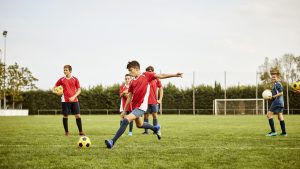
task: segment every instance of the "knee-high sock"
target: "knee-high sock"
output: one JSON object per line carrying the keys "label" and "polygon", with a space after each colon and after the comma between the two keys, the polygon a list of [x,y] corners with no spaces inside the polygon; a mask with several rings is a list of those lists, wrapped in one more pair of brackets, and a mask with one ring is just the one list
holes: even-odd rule
{"label": "knee-high sock", "polygon": [[79,132],[82,132],[82,125],[81,118],[76,118],[76,122]]}
{"label": "knee-high sock", "polygon": [[68,132],[68,118],[63,118],[63,124],[65,132]]}
{"label": "knee-high sock", "polygon": [[157,118],[153,118],[153,126],[157,126],[158,124],[158,119]]}
{"label": "knee-high sock", "polygon": [[275,131],[274,121],[272,117],[270,120],[269,118],[269,124],[272,132],[276,132]]}
{"label": "knee-high sock", "polygon": [[148,123],[144,122],[141,128],[148,129],[153,130],[151,131],[157,132],[157,129],[155,127]]}
{"label": "knee-high sock", "polygon": [[[147,122],[145,123],[149,123],[149,119],[144,119],[144,123]],[[148,129],[145,128],[145,133],[148,133]]]}
{"label": "knee-high sock", "polygon": [[279,122],[281,123],[280,124],[283,135],[284,134],[286,133],[285,125],[285,121],[283,120]]}
{"label": "knee-high sock", "polygon": [[129,132],[132,132],[133,126],[133,121],[129,123]]}
{"label": "knee-high sock", "polygon": [[125,131],[127,127],[127,126],[129,123],[129,122],[126,118],[124,119],[123,120],[120,127],[116,133],[113,139],[112,138],[114,145],[115,143],[118,139]]}

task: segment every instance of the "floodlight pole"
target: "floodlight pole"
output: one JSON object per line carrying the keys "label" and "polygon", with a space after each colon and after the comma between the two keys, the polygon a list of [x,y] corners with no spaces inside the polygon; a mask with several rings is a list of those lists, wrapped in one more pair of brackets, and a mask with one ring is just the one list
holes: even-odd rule
{"label": "floodlight pole", "polygon": [[224,100],[225,98],[224,102],[225,100],[224,105],[224,115],[228,114],[227,113],[226,106],[226,96],[227,98],[226,93],[227,88],[226,85],[226,71],[224,71],[224,89],[225,87],[224,96]]}
{"label": "floodlight pole", "polygon": [[[163,114],[163,110],[162,105],[163,107],[162,102],[162,100],[159,106],[160,111],[159,109],[160,113],[161,116]],[[162,74],[162,70],[160,70],[160,74]]]}
{"label": "floodlight pole", "polygon": [[258,100],[257,102],[258,96],[258,79],[257,81],[258,76],[258,72],[256,72],[256,115],[258,115]]}
{"label": "floodlight pole", "polygon": [[4,98],[3,109],[7,109],[6,104],[6,96],[5,92],[6,88],[5,86],[6,78],[6,43],[7,31],[3,31],[4,43],[4,69],[3,76],[4,74],[3,79],[3,96]]}
{"label": "floodlight pole", "polygon": [[192,85],[193,91],[193,115],[195,115],[195,72],[193,72],[193,87]]}
{"label": "floodlight pole", "polygon": [[286,86],[287,90],[286,88],[287,92],[287,108],[288,116],[290,114],[289,107],[289,76],[287,73],[286,77],[287,75],[287,88]]}

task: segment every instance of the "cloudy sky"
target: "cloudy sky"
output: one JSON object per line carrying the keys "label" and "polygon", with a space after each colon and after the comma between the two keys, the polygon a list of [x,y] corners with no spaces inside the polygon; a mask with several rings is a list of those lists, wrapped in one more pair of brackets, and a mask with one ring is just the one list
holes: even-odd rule
{"label": "cloudy sky", "polygon": [[[0,7],[0,31],[8,30],[6,56],[7,65],[16,62],[23,67],[28,67],[39,80],[36,85],[42,89],[48,89],[53,86],[57,79],[63,75],[63,65],[68,64],[73,65],[73,75],[79,78],[82,87],[87,87],[102,84],[106,86],[122,82],[124,74],[127,73],[126,65],[129,60],[138,60],[144,70],[146,66],[152,65],[156,68],[156,72],[169,73],[184,72],[184,78],[166,80],[162,83],[172,82],[180,87],[190,87],[193,81],[193,72],[195,72],[195,83],[212,85],[216,81],[224,83],[224,71],[227,71],[227,85],[244,85],[256,83],[256,71],[263,62],[265,57],[274,58],[290,53],[300,56],[300,0],[231,0],[225,1],[219,0],[86,0],[1,0]],[[1,59],[3,56],[4,40],[2,35],[0,39]]]}

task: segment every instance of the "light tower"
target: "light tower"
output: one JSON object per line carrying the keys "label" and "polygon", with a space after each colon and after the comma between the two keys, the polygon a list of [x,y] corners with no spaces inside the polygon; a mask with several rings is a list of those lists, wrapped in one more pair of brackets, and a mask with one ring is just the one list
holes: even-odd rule
{"label": "light tower", "polygon": [[6,109],[7,109],[6,104],[6,96],[5,92],[6,88],[5,84],[6,80],[6,43],[7,31],[3,31],[4,43],[4,61],[3,59],[4,65],[3,80],[3,95],[4,99],[3,108]]}

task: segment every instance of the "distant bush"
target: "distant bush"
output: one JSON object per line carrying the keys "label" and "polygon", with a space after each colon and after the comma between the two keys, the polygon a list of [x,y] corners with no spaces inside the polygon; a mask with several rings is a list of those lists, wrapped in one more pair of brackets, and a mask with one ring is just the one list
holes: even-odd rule
{"label": "distant bush", "polygon": [[[103,87],[101,84],[87,89],[82,87],[82,91],[79,97],[79,100],[81,109],[119,109],[120,102],[119,91],[119,84],[115,84],[108,87]],[[61,97],[57,96],[50,91],[38,90],[33,91],[22,92],[23,100],[23,108],[28,109],[30,114],[37,114],[37,109],[61,109],[60,98]],[[170,83],[164,85],[163,109],[192,109],[193,103],[193,92],[192,88],[181,89]],[[224,98],[224,89],[222,89],[220,84],[216,83],[215,86],[201,85],[195,87],[195,109],[212,109],[212,104],[214,99],[220,99]],[[233,99],[242,98],[256,98],[256,86],[236,86],[232,87],[228,87],[226,92],[227,98]],[[290,97],[290,109],[300,109],[300,94],[294,94],[291,92],[289,92]],[[263,90],[271,87],[263,85],[258,86],[258,98],[261,98],[261,94]],[[285,100],[286,102],[286,92],[284,92]],[[285,84],[282,85],[286,88]]]}

